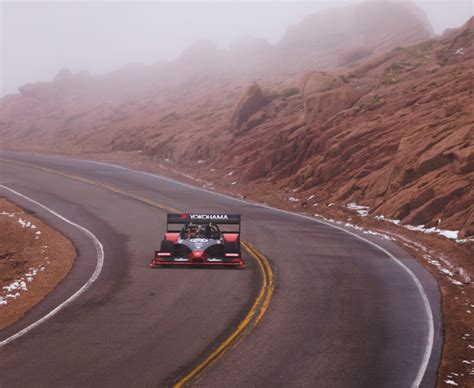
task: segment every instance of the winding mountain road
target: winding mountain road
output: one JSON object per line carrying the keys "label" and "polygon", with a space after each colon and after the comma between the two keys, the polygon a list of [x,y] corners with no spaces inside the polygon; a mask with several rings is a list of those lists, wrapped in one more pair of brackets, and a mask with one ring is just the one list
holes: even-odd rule
{"label": "winding mountain road", "polygon": [[[434,387],[442,347],[440,293],[434,278],[403,250],[391,242],[372,236],[362,235],[298,215],[234,199],[157,176],[103,163],[60,157],[2,151],[0,155],[2,195],[31,211],[69,237],[78,248],[78,257],[71,273],[45,300],[28,312],[22,320],[0,332],[0,387],[58,386],[119,387],[126,386],[147,387],[166,386],[178,383],[234,334],[262,291],[262,281],[270,281],[255,256],[247,254],[247,270],[211,269],[149,269],[149,260],[164,233],[166,208],[189,211],[242,213],[242,234],[271,264],[275,288],[270,303],[260,308],[261,321],[232,343],[203,373],[195,374],[194,385],[206,387]],[[56,314],[14,341],[6,343],[13,335],[32,324],[69,298],[87,282],[97,268],[97,249],[90,237],[71,223],[84,227],[99,240],[104,249],[104,262],[97,280]],[[48,207],[71,222],[66,222],[27,198]]]}

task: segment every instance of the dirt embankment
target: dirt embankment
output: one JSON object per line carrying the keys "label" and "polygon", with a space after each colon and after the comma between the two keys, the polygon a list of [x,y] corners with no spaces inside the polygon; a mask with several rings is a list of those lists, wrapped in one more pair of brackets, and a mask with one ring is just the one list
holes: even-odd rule
{"label": "dirt embankment", "polygon": [[39,302],[59,284],[70,270],[76,256],[76,251],[71,242],[58,232],[26,211],[0,197],[0,229],[1,233],[0,246],[0,330],[10,325],[19,319],[31,308]]}

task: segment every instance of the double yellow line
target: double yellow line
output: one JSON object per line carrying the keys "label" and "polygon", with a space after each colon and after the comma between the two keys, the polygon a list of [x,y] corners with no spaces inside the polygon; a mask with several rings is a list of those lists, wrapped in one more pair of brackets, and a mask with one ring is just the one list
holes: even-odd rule
{"label": "double yellow line", "polygon": [[[228,350],[238,345],[249,332],[259,323],[266,311],[270,302],[274,288],[274,277],[272,269],[268,259],[262,254],[249,242],[241,241],[242,245],[252,258],[254,258],[258,266],[261,276],[261,283],[258,295],[255,301],[250,309],[239,324],[225,340],[221,343],[209,354],[175,383],[174,387],[178,388],[189,385],[197,381],[203,374],[207,370],[219,361]],[[0,159],[3,162],[14,164],[37,169],[46,172],[55,174],[101,188],[127,197],[168,212],[174,212],[181,213],[179,210],[143,197],[122,190],[116,187],[80,176],[69,174],[56,170],[33,164],[4,159]]]}
{"label": "double yellow line", "polygon": [[273,272],[268,260],[265,256],[260,253],[248,242],[242,241],[242,244],[246,250],[257,262],[262,275],[262,282],[259,293],[254,303],[243,319],[234,331],[213,351],[187,374],[174,384],[174,388],[179,388],[191,384],[199,379],[205,371],[215,364],[228,350],[239,344],[242,340],[260,321],[268,306],[274,289],[273,276]]}

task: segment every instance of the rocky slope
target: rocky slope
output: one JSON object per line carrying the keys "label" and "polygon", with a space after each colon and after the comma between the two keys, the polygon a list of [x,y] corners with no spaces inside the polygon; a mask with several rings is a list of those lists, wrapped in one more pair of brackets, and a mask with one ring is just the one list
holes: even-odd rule
{"label": "rocky slope", "polygon": [[258,190],[271,184],[277,189],[291,191],[291,196],[308,205],[321,202],[356,203],[369,206],[373,213],[411,224],[431,226],[461,231],[460,237],[474,235],[473,214],[474,149],[473,102],[472,90],[474,75],[474,23],[472,18],[464,27],[443,37],[406,48],[400,48],[356,67],[347,67],[335,74],[316,72],[307,74],[302,81],[302,94],[287,99],[281,98],[272,101],[275,115],[236,139],[218,163],[235,172],[231,179]]}
{"label": "rocky slope", "polygon": [[[369,206],[373,213],[410,223],[461,231],[460,237],[473,235],[473,120],[472,111],[473,19],[462,28],[416,45],[387,52],[389,48],[428,38],[431,32],[415,13],[401,5],[368,3],[310,17],[289,31],[277,47],[249,38],[235,43],[229,52],[218,50],[211,42],[198,42],[173,63],[164,63],[153,66],[133,66],[99,77],[62,71],[51,83],[24,85],[18,94],[2,99],[0,109],[0,132],[3,147],[66,153],[133,152],[167,163],[220,185],[238,188],[243,194],[257,196],[293,197],[302,207],[320,203],[357,203]],[[302,73],[292,69],[292,63],[280,62],[269,67],[267,59],[281,58],[283,52],[289,59],[298,53],[302,64],[314,66],[312,72]],[[347,22],[355,32],[352,44],[347,46]],[[310,30],[317,20],[315,35]],[[268,67],[263,75],[258,66]],[[240,66],[248,56],[247,66]]]}

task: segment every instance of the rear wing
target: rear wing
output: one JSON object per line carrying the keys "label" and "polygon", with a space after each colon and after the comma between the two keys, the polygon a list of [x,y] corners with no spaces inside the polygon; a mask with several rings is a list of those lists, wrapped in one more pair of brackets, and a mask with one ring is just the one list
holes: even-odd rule
{"label": "rear wing", "polygon": [[[210,223],[217,224],[220,226],[227,226],[225,225],[233,226],[233,229],[238,228],[237,232],[240,233],[241,218],[240,214],[229,214],[191,213],[184,213],[180,214],[172,213],[167,214],[167,232],[175,231],[179,231],[174,228],[174,230],[170,230],[170,226],[179,224],[181,225],[180,229],[184,224],[191,222],[195,224],[208,224]],[[223,232],[227,232],[224,229]]]}

